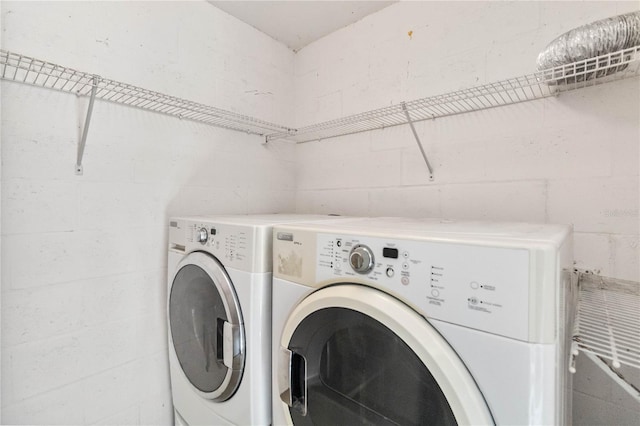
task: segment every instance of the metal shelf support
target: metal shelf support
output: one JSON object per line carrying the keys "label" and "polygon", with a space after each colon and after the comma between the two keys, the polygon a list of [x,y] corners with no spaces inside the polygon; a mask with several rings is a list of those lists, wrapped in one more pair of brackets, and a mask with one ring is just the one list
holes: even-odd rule
{"label": "metal shelf support", "polygon": [[432,181],[434,177],[432,166],[430,164],[423,147],[419,137],[415,129],[414,124],[406,107],[406,102],[401,102],[402,108],[406,116],[407,121],[411,129],[415,139],[429,172],[429,179]]}
{"label": "metal shelf support", "polygon": [[83,175],[83,168],[82,163],[86,141],[91,119],[92,115],[99,77],[94,75],[93,80],[88,108],[81,140],[78,145],[76,166],[75,167],[75,171],[76,175]]}

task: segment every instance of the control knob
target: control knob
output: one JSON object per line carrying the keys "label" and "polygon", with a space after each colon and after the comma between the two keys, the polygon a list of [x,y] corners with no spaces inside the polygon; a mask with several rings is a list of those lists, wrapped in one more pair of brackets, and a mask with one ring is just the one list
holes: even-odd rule
{"label": "control knob", "polygon": [[196,236],[197,242],[199,242],[204,245],[207,242],[208,238],[208,232],[206,228],[201,228],[197,231]]}
{"label": "control knob", "polygon": [[374,257],[372,252],[370,248],[364,245],[356,245],[352,250],[349,256],[349,261],[352,268],[358,273],[365,274],[372,270],[374,265]]}

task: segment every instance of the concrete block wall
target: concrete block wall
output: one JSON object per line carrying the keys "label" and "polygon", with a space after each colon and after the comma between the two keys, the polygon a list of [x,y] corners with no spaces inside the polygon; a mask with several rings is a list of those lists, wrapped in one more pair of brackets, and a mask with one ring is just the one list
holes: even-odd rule
{"label": "concrete block wall", "polygon": [[[0,84],[2,92],[2,295],[2,424],[172,424],[167,354],[166,277],[167,218],[171,215],[218,213],[261,213],[294,210],[294,146],[276,142],[265,146],[258,137],[96,101],[85,152],[83,177],[74,175],[76,149],[88,103],[71,95],[4,81]],[[287,122],[292,113],[293,91],[291,87],[294,54],[274,40],[203,2],[1,2],[3,48],[154,90],[278,122]]]}
{"label": "concrete block wall", "polygon": [[[640,281],[639,201],[640,195],[640,83],[635,79],[563,94],[558,97],[417,123],[416,128],[436,175],[432,182],[408,125],[296,145],[297,211],[358,215],[432,216],[465,219],[573,223],[576,266],[617,278]],[[534,72],[537,54],[556,36],[583,23],[638,9],[638,2],[400,2],[299,50],[295,59],[296,125],[301,126],[398,103]],[[574,414],[576,424],[638,424],[640,406],[629,398],[588,359],[581,359],[576,376]]]}

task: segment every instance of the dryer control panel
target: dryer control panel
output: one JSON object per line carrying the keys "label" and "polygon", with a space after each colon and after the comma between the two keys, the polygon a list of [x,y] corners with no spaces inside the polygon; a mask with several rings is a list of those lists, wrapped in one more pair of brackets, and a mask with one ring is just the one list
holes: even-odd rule
{"label": "dryer control panel", "polygon": [[253,264],[253,236],[251,227],[206,222],[179,220],[173,220],[170,224],[170,244],[169,249],[180,252],[205,251],[215,256],[225,266],[247,271],[251,271]]}
{"label": "dryer control panel", "polygon": [[316,241],[316,282],[338,281],[363,283],[377,287],[401,299],[415,308],[425,316],[516,339],[527,340],[529,327],[529,251],[525,249],[492,247],[438,242],[318,233]]}

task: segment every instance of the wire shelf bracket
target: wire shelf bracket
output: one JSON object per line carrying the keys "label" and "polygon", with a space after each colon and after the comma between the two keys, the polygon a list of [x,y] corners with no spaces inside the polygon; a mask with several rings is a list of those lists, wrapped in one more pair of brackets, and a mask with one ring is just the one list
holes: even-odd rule
{"label": "wire shelf bracket", "polygon": [[90,99],[85,121],[82,135],[80,141],[78,145],[76,166],[75,167],[75,171],[76,175],[83,175],[83,168],[82,163],[86,141],[91,119],[92,116],[94,103],[97,90],[97,85],[99,80],[99,76],[94,76],[90,95]]}
{"label": "wire shelf bracket", "polygon": [[434,179],[434,175],[432,167],[427,157],[419,137],[417,133],[412,119],[406,107],[405,101],[401,103],[402,107],[406,116],[407,121],[413,134],[429,172],[429,179],[432,180]]}

